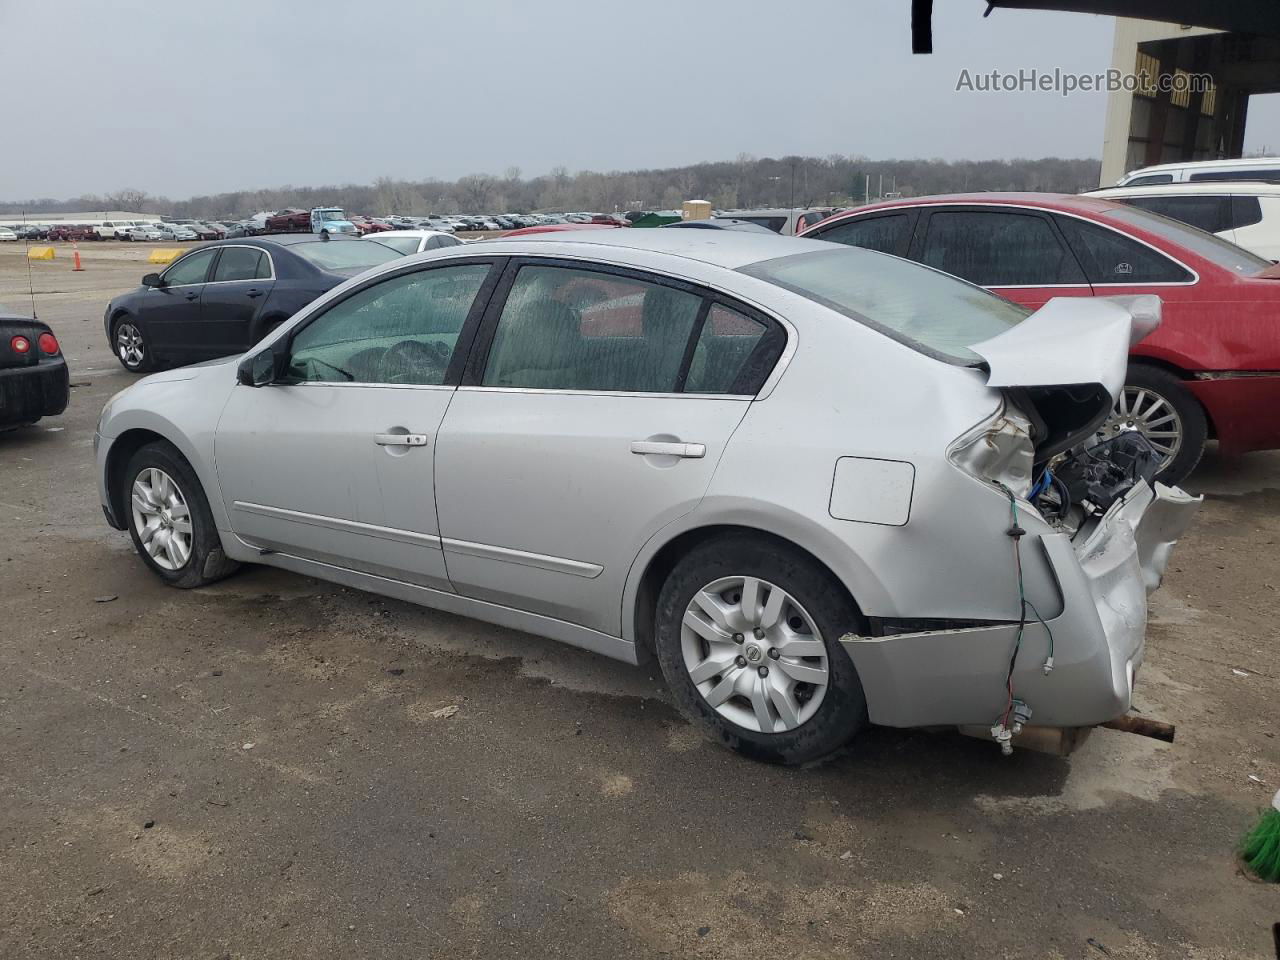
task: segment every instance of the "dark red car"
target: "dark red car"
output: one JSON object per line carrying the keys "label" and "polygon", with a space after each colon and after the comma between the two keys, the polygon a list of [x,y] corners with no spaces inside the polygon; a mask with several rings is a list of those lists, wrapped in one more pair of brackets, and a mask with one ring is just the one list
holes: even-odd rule
{"label": "dark red car", "polygon": [[1164,304],[1161,327],[1133,347],[1125,392],[1099,431],[1105,437],[1132,428],[1144,433],[1165,459],[1159,479],[1172,483],[1187,477],[1200,458],[1207,438],[1214,437],[1225,456],[1280,446],[1280,267],[1210,234],[1135,207],[1096,198],[1069,195],[988,193],[913,198],[874,204],[821,221],[802,235],[874,249],[916,261],[968,280],[1034,310],[1053,297],[1157,294]]}
{"label": "dark red car", "polygon": [[48,233],[48,239],[58,241],[100,241],[102,238],[92,226],[79,224],[60,224],[52,226]]}
{"label": "dark red car", "polygon": [[593,223],[586,223],[547,224],[521,228],[506,232],[502,237],[518,237],[537,234],[581,230],[608,229],[620,228],[621,224],[615,223]]}

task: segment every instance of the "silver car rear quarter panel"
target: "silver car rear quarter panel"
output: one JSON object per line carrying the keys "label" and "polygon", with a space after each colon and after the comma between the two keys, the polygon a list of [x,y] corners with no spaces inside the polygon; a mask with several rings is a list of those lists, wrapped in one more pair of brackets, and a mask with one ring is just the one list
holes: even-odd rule
{"label": "silver car rear quarter panel", "polygon": [[[1048,565],[1061,596],[1059,615],[1046,618],[1052,633],[1054,668],[1047,674],[1043,667],[1050,653],[1049,631],[1034,621],[1025,626],[1012,683],[1014,696],[1031,706],[1035,725],[1062,727],[1092,726],[1124,714],[1131,705],[1134,681],[1144,655],[1148,592],[1158,586],[1173,543],[1189,524],[1201,501],[1177,489],[1140,483],[1091,529],[1080,532],[1074,542],[1064,533],[1044,533],[1023,539],[1023,555],[1040,554]],[[988,725],[997,721],[1007,702],[1005,680],[1019,627],[1013,624],[876,637],[846,635],[841,642],[855,664],[868,695],[870,720],[881,725],[904,727],[935,725]]]}

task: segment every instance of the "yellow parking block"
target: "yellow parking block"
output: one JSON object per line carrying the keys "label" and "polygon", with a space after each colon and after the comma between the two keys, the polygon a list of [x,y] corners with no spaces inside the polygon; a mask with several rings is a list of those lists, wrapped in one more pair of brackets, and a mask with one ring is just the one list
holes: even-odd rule
{"label": "yellow parking block", "polygon": [[185,250],[178,248],[158,248],[153,250],[148,259],[148,263],[159,264],[168,264],[183,254]]}
{"label": "yellow parking block", "polygon": [[37,247],[30,247],[27,254],[28,258],[32,260],[53,260],[55,257],[55,249],[51,246],[39,246]]}

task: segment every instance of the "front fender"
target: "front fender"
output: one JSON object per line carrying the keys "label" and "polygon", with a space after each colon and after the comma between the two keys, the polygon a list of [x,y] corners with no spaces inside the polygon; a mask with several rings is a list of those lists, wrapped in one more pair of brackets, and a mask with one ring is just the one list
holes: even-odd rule
{"label": "front fender", "polygon": [[99,426],[99,460],[100,482],[105,484],[109,464],[113,463],[112,452],[122,438],[139,431],[155,435],[174,445],[192,467],[203,488],[218,530],[230,530],[214,466],[214,446],[215,428],[235,382],[235,361],[202,367],[182,368],[157,375],[166,379],[141,381],[111,403],[111,408]]}

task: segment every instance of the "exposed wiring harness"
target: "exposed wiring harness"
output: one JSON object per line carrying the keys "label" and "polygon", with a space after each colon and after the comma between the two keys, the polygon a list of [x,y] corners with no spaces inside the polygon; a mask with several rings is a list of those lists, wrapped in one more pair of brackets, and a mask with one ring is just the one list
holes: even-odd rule
{"label": "exposed wiring harness", "polygon": [[[1054,644],[1052,630],[1031,601],[1026,597],[1024,576],[1020,550],[1020,542],[1026,531],[1019,523],[1016,495],[1005,484],[998,484],[1010,500],[1010,526],[1005,532],[1013,541],[1019,603],[1018,627],[1010,657],[1006,680],[1006,707],[997,726],[993,728],[993,734],[1001,741],[1004,752],[1009,752],[1010,719],[1014,718],[1019,730],[1024,720],[1030,718],[1030,708],[1016,699],[1014,693],[1013,678],[1028,619],[1028,609],[1047,632],[1049,641],[1048,654],[1042,668],[1046,675],[1052,671],[1054,664]],[[1047,468],[1029,495],[1036,496],[1036,488],[1045,489],[1055,480]]]}

